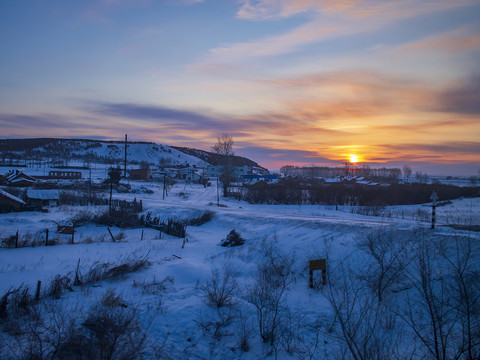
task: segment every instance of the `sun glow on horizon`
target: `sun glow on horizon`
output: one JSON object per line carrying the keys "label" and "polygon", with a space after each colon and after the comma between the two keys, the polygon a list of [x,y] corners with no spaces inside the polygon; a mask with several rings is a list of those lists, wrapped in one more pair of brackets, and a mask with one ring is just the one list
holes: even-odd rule
{"label": "sun glow on horizon", "polygon": [[355,163],[359,162],[359,157],[357,155],[353,154],[349,154],[348,157],[350,163],[355,164]]}

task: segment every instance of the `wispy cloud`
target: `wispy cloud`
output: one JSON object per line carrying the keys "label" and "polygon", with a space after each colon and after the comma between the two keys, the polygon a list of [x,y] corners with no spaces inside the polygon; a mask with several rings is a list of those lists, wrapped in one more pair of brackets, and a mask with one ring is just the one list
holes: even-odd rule
{"label": "wispy cloud", "polygon": [[457,85],[441,93],[438,100],[437,107],[439,110],[453,113],[475,115],[480,115],[480,74],[477,74]]}
{"label": "wispy cloud", "polygon": [[87,105],[86,110],[92,113],[100,115],[133,119],[154,121],[158,123],[163,123],[167,124],[171,122],[185,126],[191,126],[203,128],[208,127],[222,127],[222,120],[194,111],[174,109],[160,106],[155,106],[127,103],[108,103],[94,102]]}
{"label": "wispy cloud", "polygon": [[69,124],[70,119],[64,116],[53,114],[25,115],[20,114],[16,114],[0,113],[0,124],[2,128],[2,132],[7,132],[11,129],[27,129],[35,127],[39,129],[56,127],[62,124]]}
{"label": "wispy cloud", "polygon": [[261,57],[268,57],[287,54],[298,51],[307,45],[320,42],[328,39],[378,30],[399,20],[436,12],[440,12],[475,4],[475,0],[462,0],[453,2],[449,0],[431,0],[418,2],[412,0],[390,1],[347,1],[327,0],[323,1],[315,0],[270,0],[258,1],[244,0],[237,14],[238,18],[248,20],[262,20],[284,18],[302,14],[306,16],[306,23],[280,34],[260,38],[246,42],[225,44],[210,50],[210,55],[204,62],[209,63],[236,62]]}
{"label": "wispy cloud", "polygon": [[396,48],[396,51],[414,51],[412,52],[421,51],[438,51],[447,53],[456,52],[475,51],[480,50],[480,30],[478,27],[470,26],[463,26],[459,28],[424,38],[404,45]]}
{"label": "wispy cloud", "polygon": [[424,0],[420,2],[415,0],[401,0],[393,1],[371,0],[265,0],[261,1],[251,0],[242,0],[241,5],[237,13],[238,17],[243,19],[258,20],[275,19],[289,17],[300,14],[311,13],[328,13],[339,14],[351,18],[370,18],[374,17],[387,16],[391,18],[401,18],[413,16],[439,11],[443,11],[468,5],[475,4],[475,0],[461,0],[453,2],[448,0]]}

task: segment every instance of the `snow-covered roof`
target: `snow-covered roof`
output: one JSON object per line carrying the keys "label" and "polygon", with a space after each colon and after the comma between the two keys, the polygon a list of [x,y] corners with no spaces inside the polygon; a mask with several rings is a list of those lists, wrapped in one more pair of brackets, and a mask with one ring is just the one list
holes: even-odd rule
{"label": "snow-covered roof", "polygon": [[58,190],[43,190],[27,189],[26,196],[31,199],[44,200],[58,200],[59,198],[59,194]]}
{"label": "snow-covered roof", "polygon": [[0,195],[5,197],[9,198],[9,199],[22,204],[25,204],[25,202],[19,198],[11,194],[0,189]]}
{"label": "snow-covered roof", "polygon": [[35,181],[28,178],[18,177],[19,178],[14,178],[8,181],[12,184],[24,182],[31,183],[35,183]]}
{"label": "snow-covered roof", "polygon": [[34,178],[26,174],[21,171],[17,170],[12,170],[12,171],[6,174],[5,176],[7,180],[8,181],[12,182],[24,180],[34,182],[35,180]]}
{"label": "snow-covered roof", "polygon": [[329,178],[325,179],[325,183],[336,183],[341,181],[342,180],[338,177],[333,177],[335,178]]}

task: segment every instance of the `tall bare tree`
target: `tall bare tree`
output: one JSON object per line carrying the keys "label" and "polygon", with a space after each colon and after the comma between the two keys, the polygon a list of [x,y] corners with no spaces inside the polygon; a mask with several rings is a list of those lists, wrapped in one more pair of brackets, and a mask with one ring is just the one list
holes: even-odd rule
{"label": "tall bare tree", "polygon": [[231,184],[235,178],[234,174],[233,159],[234,152],[233,147],[234,142],[232,137],[226,133],[225,133],[217,138],[217,142],[212,148],[214,152],[220,156],[220,164],[222,168],[220,179],[222,183],[224,196],[228,196],[228,189]]}
{"label": "tall bare tree", "polygon": [[412,173],[412,169],[407,165],[405,164],[403,167],[403,173],[404,177],[408,183],[409,177],[410,177]]}

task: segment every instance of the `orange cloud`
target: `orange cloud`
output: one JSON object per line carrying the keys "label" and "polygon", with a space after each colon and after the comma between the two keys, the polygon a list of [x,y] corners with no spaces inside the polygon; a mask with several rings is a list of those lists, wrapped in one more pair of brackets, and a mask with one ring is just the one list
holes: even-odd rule
{"label": "orange cloud", "polygon": [[465,26],[460,28],[432,36],[413,42],[407,44],[397,48],[397,51],[429,51],[434,50],[448,53],[455,52],[460,52],[476,50],[480,50],[480,35],[479,30],[471,26]]}

